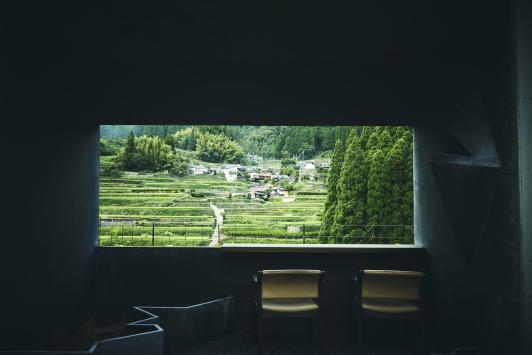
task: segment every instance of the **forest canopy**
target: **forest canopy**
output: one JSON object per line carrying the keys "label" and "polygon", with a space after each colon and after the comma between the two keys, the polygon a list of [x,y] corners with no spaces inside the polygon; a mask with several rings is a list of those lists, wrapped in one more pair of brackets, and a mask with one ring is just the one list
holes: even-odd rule
{"label": "forest canopy", "polygon": [[[330,155],[337,139],[345,140],[351,129],[356,127],[341,126],[239,126],[217,125],[147,125],[143,126],[101,126],[101,137],[106,139],[115,138],[125,138],[131,131],[136,136],[156,136],[160,138],[171,147],[195,152],[198,139],[203,136],[199,154],[205,153],[206,161],[241,161],[239,151],[267,158],[281,159],[284,152],[302,159],[310,159],[321,154]],[[213,145],[221,146],[215,152],[208,148]],[[215,153],[222,149],[222,159]],[[222,144],[221,140],[235,144]],[[235,153],[225,152],[227,148]],[[123,127],[128,127],[128,131]]]}
{"label": "forest canopy", "polygon": [[328,176],[328,192],[323,214],[320,232],[322,243],[337,242],[338,237],[344,237],[344,242],[349,243],[352,239],[370,234],[365,243],[371,243],[373,237],[384,238],[390,243],[400,242],[405,238],[411,238],[412,232],[409,227],[413,224],[413,189],[412,134],[408,127],[364,127],[360,130],[352,129],[347,139],[338,139],[335,144]]}

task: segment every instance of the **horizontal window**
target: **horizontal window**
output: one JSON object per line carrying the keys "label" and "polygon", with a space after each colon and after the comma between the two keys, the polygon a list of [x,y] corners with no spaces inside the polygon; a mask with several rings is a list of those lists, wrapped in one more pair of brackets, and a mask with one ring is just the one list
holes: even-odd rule
{"label": "horizontal window", "polygon": [[293,248],[316,245],[325,246],[366,244],[413,245],[412,133],[409,127],[329,126],[161,126],[100,126],[100,145],[99,246],[187,246],[242,248],[252,245],[269,245],[274,246],[291,244]]}

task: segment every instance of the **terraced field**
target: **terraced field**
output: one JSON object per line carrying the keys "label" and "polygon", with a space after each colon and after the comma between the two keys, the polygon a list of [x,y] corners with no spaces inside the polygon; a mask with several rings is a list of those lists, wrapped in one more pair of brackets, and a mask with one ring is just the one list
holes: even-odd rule
{"label": "terraced field", "polygon": [[326,196],[326,192],[321,184],[309,183],[299,186],[300,191],[292,192],[288,198],[276,197],[265,203],[253,202],[246,204],[232,203],[220,204],[224,211],[224,224],[222,230],[223,243],[280,243],[284,244],[293,243],[317,243],[318,232],[320,227],[320,220]]}
{"label": "terraced field", "polygon": [[[251,182],[241,181],[227,182],[223,176],[203,175],[181,178],[177,178],[167,174],[141,174],[127,173],[119,178],[110,178],[100,177],[100,246],[206,246],[210,244],[216,224],[212,204],[221,209],[224,221],[219,233],[221,237],[219,243],[316,243],[325,196],[324,185],[313,183],[297,184],[297,189],[288,198],[276,197],[265,203],[249,199],[245,195],[251,186]],[[101,160],[102,166],[109,161]]]}
{"label": "terraced field", "polygon": [[224,178],[216,176],[200,176],[185,178],[175,178],[167,174],[128,174],[121,178],[100,178],[100,245],[104,246],[115,245],[129,245],[136,246],[145,245],[172,246],[199,246],[208,245],[212,236],[215,225],[214,213],[209,204],[228,199],[229,193],[246,192],[248,187],[247,183],[238,181],[229,183]]}

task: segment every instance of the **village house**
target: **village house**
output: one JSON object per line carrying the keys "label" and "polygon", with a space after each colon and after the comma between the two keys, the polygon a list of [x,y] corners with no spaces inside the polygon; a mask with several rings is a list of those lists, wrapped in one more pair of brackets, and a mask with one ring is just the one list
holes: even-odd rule
{"label": "village house", "polygon": [[239,168],[241,168],[241,164],[224,164],[221,169],[221,173],[223,173],[224,174],[227,181],[234,181],[237,179],[238,175]]}
{"label": "village house", "polygon": [[272,177],[271,173],[263,172],[249,172],[248,175],[247,174],[249,180],[254,181],[268,181],[272,179]]}
{"label": "village house", "polygon": [[267,172],[262,172],[257,175],[259,175],[259,179],[265,181],[271,180],[272,176],[271,173]]}
{"label": "village house", "polygon": [[315,180],[317,172],[316,171],[315,161],[311,160],[307,161],[303,161],[299,163],[299,179],[300,181],[306,179],[311,180],[311,181]]}
{"label": "village house", "polygon": [[248,172],[248,174],[247,175],[249,180],[254,181],[259,181],[259,173],[257,172]]}
{"label": "village house", "polygon": [[288,190],[283,188],[277,187],[276,187],[271,190],[270,196],[276,196],[288,197],[289,195]]}
{"label": "village house", "polygon": [[222,173],[229,172],[233,172],[237,173],[239,168],[241,168],[241,165],[239,164],[225,164],[221,167],[221,171]]}
{"label": "village house", "polygon": [[214,175],[221,174],[222,172],[220,167],[213,167],[209,168],[209,169],[208,173]]}
{"label": "village house", "polygon": [[276,181],[276,182],[287,179],[290,177],[287,175],[283,175],[278,173],[273,175],[272,176],[272,181]]}
{"label": "village house", "polygon": [[252,199],[264,199],[268,194],[267,189],[268,191],[268,188],[264,186],[260,185],[258,186],[254,186],[250,188],[249,192]]}
{"label": "village house", "polygon": [[209,169],[202,165],[189,165],[188,168],[189,172],[193,175],[209,174]]}

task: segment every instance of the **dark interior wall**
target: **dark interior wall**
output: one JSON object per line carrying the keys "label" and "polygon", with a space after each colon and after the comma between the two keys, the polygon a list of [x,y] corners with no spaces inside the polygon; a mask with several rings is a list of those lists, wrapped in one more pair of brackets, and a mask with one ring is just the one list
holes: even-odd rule
{"label": "dark interior wall", "polygon": [[[19,329],[44,336],[86,317],[92,280],[89,276],[96,234],[97,204],[97,124],[215,123],[250,124],[408,124],[416,127],[416,190],[416,242],[426,246],[437,285],[438,341],[454,345],[474,341],[481,334],[488,339],[505,339],[510,346],[517,343],[515,327],[519,266],[516,160],[516,128],[513,86],[505,80],[514,79],[512,61],[514,37],[508,36],[507,1],[487,2],[461,0],[432,2],[416,1],[357,2],[346,8],[323,8],[322,2],[305,2],[304,11],[297,2],[263,8],[244,1],[231,5],[221,2],[135,4],[134,0],[119,4],[84,6],[68,1],[24,3],[9,2],[2,33],[10,38],[4,44],[5,89],[2,94],[2,118],[7,117],[1,142],[6,166],[18,174],[2,174],[4,204],[11,206],[5,217],[6,242],[2,248],[2,302],[9,311],[2,326],[17,334]],[[498,165],[496,187],[492,189],[495,205],[483,227],[483,243],[462,245],[456,234],[474,225],[453,226],[448,215],[448,198],[460,194],[443,195],[429,163],[431,153],[447,150],[449,129],[473,91],[478,91],[497,153]],[[138,256],[126,252],[115,280],[135,284],[134,276],[126,271],[152,262],[154,270],[165,270],[155,259]],[[186,271],[194,264],[203,276],[207,271],[191,256],[181,255],[183,263],[170,256],[161,259]],[[521,164],[521,216],[531,215],[523,204],[528,195],[526,164]],[[164,279],[143,280],[164,296]],[[486,189],[492,183],[493,169],[480,169],[486,178]],[[123,294],[106,278],[112,292],[99,290],[99,295]],[[46,327],[27,330],[30,319]],[[521,151],[528,152],[527,137],[522,135]],[[471,324],[479,325],[479,331],[470,336]],[[359,265],[345,261],[346,271]],[[492,349],[505,349],[500,340]],[[18,312],[24,304],[31,311]],[[524,36],[519,45],[530,43]],[[476,172],[464,176],[471,181]],[[246,275],[259,264],[243,271]],[[518,132],[528,132],[523,124]],[[57,324],[49,327],[50,318]]]}
{"label": "dark interior wall", "polygon": [[401,269],[426,270],[427,262],[425,251],[421,248],[383,248],[375,250],[365,249],[338,252],[324,251],[313,252],[308,250],[300,252],[230,252],[217,248],[106,248],[97,248],[96,255],[96,274],[95,311],[106,311],[109,315],[114,311],[123,310],[135,305],[186,306],[218,298],[228,292],[237,298],[237,325],[240,329],[253,330],[253,301],[256,297],[251,277],[259,270],[285,268],[289,269],[298,268],[320,269],[326,271],[326,281],[321,294],[323,310],[325,337],[329,339],[329,344],[345,344],[352,335],[349,334],[349,312],[352,293],[352,277],[358,269]]}
{"label": "dark interior wall", "polygon": [[532,353],[532,185],[532,64],[532,23],[530,19],[532,15],[532,4],[528,1],[518,1],[516,8],[516,33],[517,97],[519,161],[520,207],[521,238],[523,297],[523,354]]}
{"label": "dark interior wall", "polygon": [[92,290],[92,260],[97,241],[98,196],[98,125],[70,128],[54,125],[21,125],[10,124],[4,126],[2,145],[4,163],[10,174],[2,172],[3,197],[2,202],[6,212],[4,220],[3,240],[1,250],[1,294],[3,314],[1,345],[8,343],[26,344],[30,342],[41,343],[58,340],[77,326],[79,322],[88,316]]}
{"label": "dark interior wall", "polygon": [[[517,354],[520,350],[521,328],[521,286],[518,163],[515,67],[512,52],[514,34],[511,21],[507,21],[506,29],[500,37],[493,40],[493,57],[479,64],[480,70],[484,72],[475,92],[446,128],[416,128],[414,136],[415,236],[417,245],[426,246],[434,283],[434,320],[436,327],[433,332],[435,344],[445,348],[460,346],[479,346],[484,353],[503,354]],[[455,149],[458,143],[463,150]]]}
{"label": "dark interior wall", "polygon": [[39,120],[34,110],[47,111],[53,118],[61,117],[91,122],[132,124],[167,123],[177,120],[184,123],[209,122],[284,124],[288,122],[340,124],[361,123],[436,124],[457,110],[459,102],[470,94],[470,86],[478,74],[476,65],[489,46],[491,37],[497,30],[499,9],[505,1],[453,0],[428,2],[421,0],[370,2],[358,1],[331,6],[319,1],[253,4],[244,0],[191,2],[155,1],[149,6],[139,1],[119,1],[85,4],[63,0],[51,2],[34,1],[30,7],[18,2],[6,3],[3,32],[10,39],[5,44],[8,89],[5,94],[11,114],[26,120]]}
{"label": "dark interior wall", "polygon": [[[435,172],[430,163],[433,153],[447,149],[447,132],[416,129],[415,134],[415,224],[416,244],[424,246],[427,250],[432,278],[434,305],[433,311],[434,319],[433,340],[436,348],[448,349],[459,346],[478,346],[488,353],[501,354],[515,354],[519,352],[520,330],[520,278],[518,222],[516,218],[517,202],[517,172],[503,169],[497,174],[496,183],[480,193],[491,193],[491,206],[482,222],[471,227],[465,224],[454,223],[453,212],[475,221],[475,214],[466,198],[453,200],[448,194],[469,196],[470,182],[481,184],[487,177],[470,167],[451,168],[443,178],[451,181],[443,192],[435,177]],[[478,234],[470,240],[464,240],[463,230],[468,230]],[[507,145],[513,145],[512,135],[508,135]],[[437,174],[445,174],[438,170]]]}

